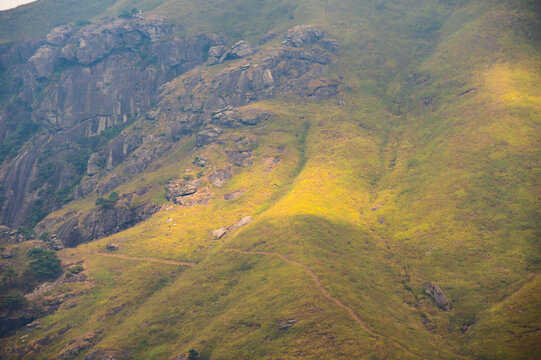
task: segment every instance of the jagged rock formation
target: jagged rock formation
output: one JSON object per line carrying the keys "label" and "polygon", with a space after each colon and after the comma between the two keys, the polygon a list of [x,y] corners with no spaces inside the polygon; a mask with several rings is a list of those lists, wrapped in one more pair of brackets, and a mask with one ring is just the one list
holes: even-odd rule
{"label": "jagged rock formation", "polygon": [[131,204],[134,194],[121,195],[119,199],[113,206],[97,207],[86,213],[69,213],[64,216],[49,218],[42,222],[36,227],[36,232],[41,233],[48,232],[55,233],[66,247],[74,247],[81,243],[87,242],[98,238],[118,232],[146,219],[159,210],[159,206],[143,204],[132,206]]}
{"label": "jagged rock formation", "polygon": [[200,180],[190,180],[180,179],[171,182],[165,186],[167,200],[177,204],[182,204],[182,197],[190,195],[196,193],[201,182]]}
{"label": "jagged rock formation", "polygon": [[431,282],[424,283],[425,293],[431,297],[436,305],[441,309],[445,311],[451,310],[451,305],[448,300],[445,296],[441,288],[437,283]]}
{"label": "jagged rock formation", "polygon": [[[23,73],[23,89],[17,102],[6,109],[0,109],[0,120],[17,115],[30,118],[42,128],[39,136],[25,146],[14,159],[3,164],[0,170],[4,201],[0,210],[0,223],[20,225],[36,207],[35,201],[41,201],[41,210],[46,212],[62,203],[57,201],[44,206],[40,193],[47,192],[49,197],[60,190],[66,193],[81,174],[80,164],[71,165],[69,161],[64,161],[67,166],[45,169],[43,162],[38,160],[39,155],[45,152],[53,153],[57,159],[77,158],[76,162],[87,161],[76,153],[88,151],[87,139],[100,135],[113,126],[122,127],[148,110],[157,99],[158,89],[162,84],[204,62],[208,48],[226,42],[225,38],[210,34],[195,35],[187,38],[174,36],[179,29],[163,20],[117,19],[88,25],[77,31],[72,26],[63,26],[53,29],[39,45],[24,43],[19,47],[4,47],[0,56],[5,67],[11,65],[12,72]],[[101,152],[92,156],[86,169],[89,176],[93,176],[102,170],[110,170],[124,160],[132,152],[142,144],[141,135],[131,134],[115,139]],[[154,156],[140,153],[139,159],[128,167],[128,172],[136,172],[145,165],[145,159]],[[77,196],[87,196],[96,181],[86,184],[76,191]],[[54,181],[44,182],[39,173],[45,174]],[[5,121],[1,121],[0,128],[5,129]]]}
{"label": "jagged rock formation", "polygon": [[[162,20],[116,19],[88,25],[77,31],[68,25],[53,29],[23,66],[27,73],[24,79],[25,91],[20,94],[20,99],[28,104],[30,117],[44,129],[13,159],[0,167],[0,178],[5,184],[3,191],[5,200],[0,211],[0,222],[21,225],[29,214],[45,214],[70,199],[106,195],[124,182],[147,169],[150,164],[169,150],[175,142],[198,129],[195,146],[202,147],[218,140],[224,128],[236,128],[261,124],[273,116],[269,111],[244,106],[253,102],[287,94],[308,98],[323,99],[336,95],[339,90],[339,81],[322,76],[334,57],[316,45],[324,40],[324,31],[314,26],[296,27],[284,35],[284,43],[262,50],[244,41],[239,41],[229,48],[225,46],[227,38],[211,34],[198,35],[187,38],[175,37],[176,27]],[[38,233],[54,231],[66,246],[73,246],[120,230],[152,214],[156,210],[145,207],[129,209],[120,203],[111,208],[97,208],[86,214],[67,214],[62,219],[44,220],[36,229]],[[247,167],[253,164],[251,150],[240,143],[227,149],[225,154],[235,166]],[[85,145],[91,139],[102,139],[113,129],[120,129],[142,114],[149,122],[149,126],[133,128],[89,147]],[[210,78],[205,77],[206,68],[191,69],[204,63],[206,57],[210,63],[239,60]],[[186,193],[179,191],[181,183],[166,186],[168,200],[181,204]],[[209,176],[210,182],[220,188],[231,176],[230,171],[218,170]],[[64,166],[44,162],[38,155],[45,151],[54,155]],[[160,92],[158,87],[175,77]],[[113,172],[122,163],[122,172]],[[24,173],[24,181],[17,180]]]}

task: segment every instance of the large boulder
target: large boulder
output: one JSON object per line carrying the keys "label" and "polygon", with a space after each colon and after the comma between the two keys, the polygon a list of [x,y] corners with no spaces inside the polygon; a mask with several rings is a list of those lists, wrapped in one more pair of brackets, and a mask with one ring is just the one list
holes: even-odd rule
{"label": "large boulder", "polygon": [[174,203],[181,204],[183,200],[179,198],[191,195],[197,192],[200,184],[200,180],[192,180],[180,179],[169,182],[165,187],[166,195],[168,200]]}
{"label": "large boulder", "polygon": [[451,310],[451,304],[445,296],[441,288],[437,283],[433,282],[426,282],[424,285],[425,293],[431,297],[436,305],[442,310],[447,311]]}
{"label": "large boulder", "polygon": [[284,40],[283,44],[286,45],[298,48],[313,44],[320,40],[324,37],[324,31],[318,27],[313,25],[300,25],[290,29],[284,36]]}
{"label": "large boulder", "polygon": [[219,136],[222,132],[221,128],[220,128],[216,126],[210,126],[210,125],[196,134],[196,146],[198,147],[202,147],[207,145],[215,141]]}
{"label": "large boulder", "polygon": [[224,127],[231,128],[235,128],[248,125],[256,125],[268,119],[271,115],[271,113],[267,111],[255,108],[240,109],[236,109],[229,107],[222,110],[216,111],[212,113],[212,121],[217,124]]}
{"label": "large boulder", "polygon": [[234,165],[241,167],[247,167],[252,165],[253,164],[252,155],[252,151],[248,149],[236,149],[234,150],[226,150],[225,152],[227,157],[232,161]]}
{"label": "large boulder", "polygon": [[221,170],[216,170],[211,174],[208,176],[209,180],[213,185],[217,187],[221,187],[228,181],[232,178],[231,170],[227,169],[219,169]]}

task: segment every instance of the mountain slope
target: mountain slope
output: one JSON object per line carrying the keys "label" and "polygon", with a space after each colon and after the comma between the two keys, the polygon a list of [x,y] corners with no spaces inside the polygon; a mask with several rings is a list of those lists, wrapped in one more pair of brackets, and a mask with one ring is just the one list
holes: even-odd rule
{"label": "mountain slope", "polygon": [[[141,204],[161,205],[158,212],[126,230],[59,252],[65,264],[83,263],[87,281],[62,283],[45,296],[66,295],[59,310],[41,320],[41,329],[23,331],[1,340],[5,358],[50,358],[58,355],[77,358],[180,358],[194,348],[202,358],[443,358],[538,358],[539,354],[539,203],[539,130],[541,115],[539,5],[534,1],[495,2],[473,1],[420,1],[369,3],[343,0],[317,3],[300,1],[236,2],[226,9],[220,1],[152,3],[152,16],[168,16],[182,24],[181,33],[207,31],[252,40],[272,30],[279,35],[248,58],[233,59],[212,67],[197,64],[163,86],[155,104],[125,125],[116,139],[140,133],[152,140],[141,147],[149,150],[169,141],[171,146],[154,156],[140,173],[125,173],[129,160],[124,159],[99,178],[97,187],[123,175],[122,181],[104,194],[90,193],[46,217],[36,230],[73,228],[72,218],[76,213],[79,227],[88,213],[101,214],[95,199],[114,190],[133,208]],[[324,39],[337,38],[342,51],[331,53],[318,42],[279,55],[283,33],[292,25],[313,23],[326,30]],[[175,201],[164,189],[171,181],[198,182],[196,194]],[[425,282],[438,283],[451,303],[451,311],[442,311],[425,292]],[[243,114],[265,113],[264,120],[226,125],[227,114],[226,104]],[[263,70],[272,72],[273,84],[259,88],[256,79]],[[252,86],[242,84],[243,73],[250,77]],[[181,127],[190,121],[199,122],[193,128]],[[118,251],[106,250],[109,243],[118,245]],[[204,167],[197,166],[197,158],[207,159]],[[226,235],[212,234],[221,227]],[[83,183],[94,176],[83,175]]]}

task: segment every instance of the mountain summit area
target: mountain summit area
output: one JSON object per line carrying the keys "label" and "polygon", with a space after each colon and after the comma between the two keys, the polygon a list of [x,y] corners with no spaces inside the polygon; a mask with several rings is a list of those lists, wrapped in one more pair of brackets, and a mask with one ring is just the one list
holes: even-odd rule
{"label": "mountain summit area", "polygon": [[0,359],[371,359],[541,359],[541,168],[541,2],[534,0],[40,0],[0,13]]}

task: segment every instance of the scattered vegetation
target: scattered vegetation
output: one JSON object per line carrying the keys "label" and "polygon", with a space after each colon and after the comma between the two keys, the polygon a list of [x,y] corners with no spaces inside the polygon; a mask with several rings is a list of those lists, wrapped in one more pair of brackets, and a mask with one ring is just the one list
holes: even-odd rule
{"label": "scattered vegetation", "polygon": [[95,205],[100,207],[102,209],[107,209],[113,207],[116,203],[118,199],[119,195],[117,192],[111,192],[107,198],[100,197],[96,199],[95,204]]}
{"label": "scattered vegetation", "polygon": [[[192,348],[201,358],[288,357],[297,352],[313,358],[327,358],[331,346],[337,358],[361,358],[373,355],[379,358],[514,358],[537,357],[535,328],[530,315],[539,313],[539,286],[538,211],[536,182],[538,95],[539,44],[506,27],[520,28],[517,18],[538,24],[527,2],[509,5],[456,2],[370,2],[344,1],[328,7],[322,2],[283,1],[279,4],[233,1],[230,8],[206,11],[217,3],[166,2],[154,11],[158,14],[178,14],[181,7],[187,28],[225,30],[229,35],[255,38],[269,29],[298,23],[322,23],[345,47],[330,71],[343,77],[343,103],[279,99],[256,104],[278,114],[258,130],[254,166],[233,169],[233,178],[220,189],[212,187],[213,197],[209,204],[161,211],[145,222],[121,233],[71,251],[69,255],[85,259],[85,272],[98,285],[81,298],[77,307],[53,314],[44,320],[48,325],[61,324],[71,328],[63,337],[65,343],[78,336],[82,321],[88,329],[107,329],[98,347],[125,349],[144,358],[168,358]],[[144,200],[163,201],[163,185],[193,161],[193,142],[185,141],[168,157],[141,175],[150,189]],[[120,238],[126,255],[198,262],[193,268],[123,259],[100,256],[96,250]],[[326,290],[353,310],[378,337],[374,336],[321,292],[305,267],[284,261],[271,253],[280,253],[309,267]],[[454,307],[450,312],[441,312],[423,292],[424,281],[437,281]],[[227,242],[208,240],[212,230],[232,225],[245,214],[254,215],[254,223],[227,234]],[[227,166],[221,143],[208,146],[209,163],[218,168]],[[121,185],[120,191],[133,191],[141,186],[140,177]],[[138,304],[109,318],[107,311],[119,304]],[[270,171],[262,164],[266,156],[280,156],[280,162]],[[284,319],[298,320],[292,328],[280,331],[275,324]],[[95,201],[97,206],[114,206],[113,194]],[[224,195],[242,189],[243,197],[226,202]],[[227,249],[267,252],[272,255],[230,253]],[[44,349],[43,357],[55,357],[57,343]],[[31,334],[35,339],[58,330],[53,328]],[[275,5],[279,16],[267,19],[264,15]],[[475,93],[458,96],[465,88],[479,88]],[[84,144],[92,148],[102,141],[97,137]],[[92,206],[92,199],[71,206]],[[253,23],[262,20],[264,24],[253,31]],[[428,105],[421,100],[434,97]]]}
{"label": "scattered vegetation", "polygon": [[30,283],[42,282],[49,280],[55,280],[62,272],[61,261],[55,252],[50,250],[46,250],[39,248],[35,248],[28,251],[27,256],[31,260],[23,274],[24,280]]}
{"label": "scattered vegetation", "polygon": [[124,19],[130,18],[135,14],[137,13],[137,9],[136,8],[132,8],[130,9],[125,9],[117,16],[120,18],[126,18]]}
{"label": "scattered vegetation", "polygon": [[68,270],[66,273],[66,277],[71,277],[80,273],[84,270],[83,266],[79,265],[77,265],[68,269]]}

